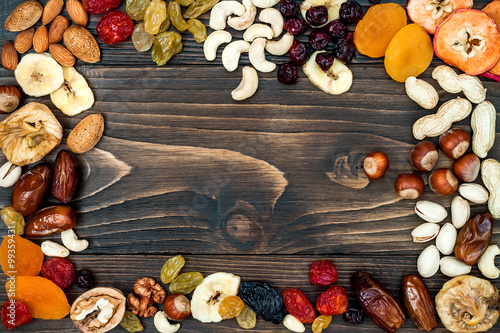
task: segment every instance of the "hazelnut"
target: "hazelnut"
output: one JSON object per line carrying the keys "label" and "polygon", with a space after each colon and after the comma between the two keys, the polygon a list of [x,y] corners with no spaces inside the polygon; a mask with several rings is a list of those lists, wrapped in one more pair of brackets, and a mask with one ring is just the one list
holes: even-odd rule
{"label": "hazelnut", "polygon": [[448,131],[440,136],[439,140],[440,148],[448,158],[455,159],[459,158],[466,152],[469,147],[470,143],[470,138],[469,134],[465,131],[461,129],[456,128]]}
{"label": "hazelnut", "polygon": [[384,177],[389,167],[389,160],[386,154],[380,151],[373,151],[366,156],[364,160],[364,164],[363,166],[365,173],[369,179],[373,180],[377,180]]}
{"label": "hazelnut", "polygon": [[1,85],[0,88],[0,113],[2,114],[11,112],[15,110],[19,104],[21,97],[20,91],[16,87],[12,86],[5,86]]}
{"label": "hazelnut", "polygon": [[412,164],[416,170],[423,172],[427,172],[432,170],[436,163],[439,155],[436,146],[432,142],[426,141],[422,141],[416,145],[413,149],[411,153],[410,159]]}
{"label": "hazelnut", "polygon": [[413,173],[402,173],[396,178],[395,183],[395,188],[396,192],[401,198],[406,199],[415,199],[419,197],[423,194],[425,188],[425,184],[421,176]]}
{"label": "hazelnut", "polygon": [[185,295],[179,294],[171,294],[164,300],[163,305],[163,309],[168,319],[175,321],[180,321],[188,318],[191,314],[191,308],[189,299]]}
{"label": "hazelnut", "polygon": [[429,177],[429,186],[433,192],[439,195],[448,196],[456,192],[458,188],[458,181],[454,174],[453,174],[451,170],[444,168],[434,170]]}
{"label": "hazelnut", "polygon": [[465,182],[473,182],[477,177],[479,173],[480,169],[480,165],[481,163],[479,157],[472,153],[463,156],[458,159],[454,161],[452,169],[454,174],[461,180]]}

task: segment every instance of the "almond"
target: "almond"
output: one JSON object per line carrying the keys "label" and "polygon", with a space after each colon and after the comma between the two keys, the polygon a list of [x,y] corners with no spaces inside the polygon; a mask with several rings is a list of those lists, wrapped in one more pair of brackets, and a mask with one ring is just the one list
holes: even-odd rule
{"label": "almond", "polygon": [[6,30],[13,32],[23,31],[29,28],[35,24],[39,20],[42,15],[43,9],[41,5],[37,1],[33,0],[29,0],[22,3],[15,8],[11,14],[7,18],[4,26]]}
{"label": "almond", "polygon": [[36,52],[41,53],[47,51],[49,44],[48,36],[48,32],[46,26],[40,26],[36,31],[33,37],[33,46]]}
{"label": "almond", "polygon": [[88,21],[88,15],[83,5],[80,1],[76,0],[68,0],[66,4],[67,9],[68,13],[75,24],[85,27],[87,25]]}
{"label": "almond", "polygon": [[49,46],[49,50],[54,59],[55,60],[61,65],[65,67],[72,67],[75,63],[76,59],[73,55],[67,48],[60,44],[50,44]]}
{"label": "almond", "polygon": [[70,24],[69,20],[65,17],[61,15],[58,15],[53,21],[50,27],[48,35],[49,41],[50,44],[59,42],[63,39],[63,35],[65,30],[70,26]]}
{"label": "almond", "polygon": [[35,31],[34,27],[19,33],[16,37],[14,41],[14,46],[17,51],[22,54],[23,53],[27,52],[31,47],[33,42],[33,38]]}
{"label": "almond", "polygon": [[18,60],[18,55],[16,50],[12,44],[8,41],[6,41],[3,46],[1,52],[0,56],[3,67],[8,70],[14,70],[17,68]]}
{"label": "almond", "polygon": [[64,43],[70,52],[74,55],[79,59],[85,62],[91,63],[95,63],[99,61],[101,55],[99,47],[96,40],[88,30],[80,26],[76,25],[73,25],[66,29],[63,35],[64,39]]}
{"label": "almond", "polygon": [[84,153],[88,151],[94,147],[102,137],[104,128],[104,119],[101,114],[92,114],[81,120],[69,134],[67,140],[67,145],[69,149],[76,153]]}
{"label": "almond", "polygon": [[51,22],[55,17],[59,15],[62,9],[64,4],[63,0],[49,0],[45,6],[43,11],[42,18],[42,24],[45,25]]}

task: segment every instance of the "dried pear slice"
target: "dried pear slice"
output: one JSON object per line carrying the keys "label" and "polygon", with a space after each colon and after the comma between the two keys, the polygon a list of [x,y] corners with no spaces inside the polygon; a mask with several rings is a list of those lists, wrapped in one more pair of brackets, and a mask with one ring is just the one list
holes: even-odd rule
{"label": "dried pear slice", "polygon": [[4,154],[11,163],[22,166],[39,161],[60,143],[62,139],[63,133],[61,125],[51,111],[46,105],[40,103],[32,102],[22,107],[0,122],[0,146]]}
{"label": "dried pear slice", "polygon": [[409,0],[407,6],[407,10],[410,20],[424,28],[429,34],[434,34],[436,29],[453,11],[461,9],[470,8],[474,5],[472,0]]}

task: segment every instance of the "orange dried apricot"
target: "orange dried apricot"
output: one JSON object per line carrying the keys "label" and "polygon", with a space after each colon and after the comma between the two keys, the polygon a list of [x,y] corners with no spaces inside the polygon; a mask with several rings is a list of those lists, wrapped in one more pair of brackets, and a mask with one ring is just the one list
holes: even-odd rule
{"label": "orange dried apricot", "polygon": [[[491,16],[495,21],[497,25],[497,26],[500,30],[500,0],[494,0],[484,7],[482,10],[484,12]],[[500,60],[499,60],[494,67],[489,70],[489,72],[496,75],[500,75]]]}
{"label": "orange dried apricot", "polygon": [[11,285],[11,280],[7,281],[5,287],[9,298],[20,302],[26,305],[33,318],[44,319],[61,319],[70,313],[70,306],[66,297],[62,289],[49,280],[45,278],[37,276],[17,276]]}
{"label": "orange dried apricot", "polygon": [[387,47],[396,33],[407,24],[406,13],[404,9],[399,5],[394,3],[386,3],[377,5],[370,7],[362,20],[358,22],[354,34],[354,42],[357,49],[360,53],[372,58],[376,58],[384,56]]}
{"label": "orange dried apricot", "polygon": [[427,32],[420,26],[416,24],[409,24],[396,33],[386,50],[384,64],[387,72],[395,81],[404,82],[408,77],[412,76],[416,77],[427,69],[431,62],[434,54],[431,40]]}
{"label": "orange dried apricot", "polygon": [[35,276],[40,273],[43,263],[44,255],[39,246],[32,242],[19,236],[5,236],[0,247],[0,263],[3,271],[6,275],[29,276]]}
{"label": "orange dried apricot", "polygon": [[473,5],[473,0],[409,0],[407,7],[408,15],[411,21],[422,26],[429,34],[434,34],[436,29],[453,11],[466,8],[471,8]]}

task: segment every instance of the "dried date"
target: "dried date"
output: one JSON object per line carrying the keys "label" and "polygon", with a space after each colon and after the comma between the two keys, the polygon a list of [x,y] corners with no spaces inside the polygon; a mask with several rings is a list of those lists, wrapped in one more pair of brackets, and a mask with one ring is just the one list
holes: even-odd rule
{"label": "dried date", "polygon": [[51,206],[40,210],[33,215],[29,217],[28,222],[25,228],[25,234],[30,237],[43,236],[61,232],[73,228],[76,224],[76,215],[71,207],[59,205],[57,206]]}
{"label": "dried date", "polygon": [[437,327],[438,321],[437,315],[431,298],[426,286],[422,279],[416,275],[409,274],[404,277],[401,287],[405,307],[410,317],[420,331],[431,331]]}
{"label": "dried date", "polygon": [[57,155],[52,186],[52,196],[63,203],[67,203],[71,202],[76,191],[78,181],[77,164],[75,155],[70,150],[61,150]]}
{"label": "dried date", "polygon": [[30,170],[23,174],[14,187],[11,198],[11,206],[18,212],[25,216],[33,214],[38,208],[50,186],[53,172],[51,167],[47,164],[38,164]]}
{"label": "dried date", "polygon": [[491,241],[493,229],[493,218],[491,214],[487,213],[479,213],[471,219],[469,219],[459,232],[454,250],[454,254],[458,259],[471,266],[476,264],[483,253],[485,252]]}

